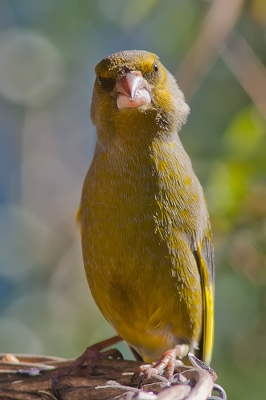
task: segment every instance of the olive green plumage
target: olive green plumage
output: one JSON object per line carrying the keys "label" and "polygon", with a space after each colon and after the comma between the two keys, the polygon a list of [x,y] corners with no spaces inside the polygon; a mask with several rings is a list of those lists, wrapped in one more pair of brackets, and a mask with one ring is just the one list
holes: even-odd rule
{"label": "olive green plumage", "polygon": [[96,75],[91,108],[91,118],[96,127],[98,137],[94,157],[84,183],[81,204],[82,246],[85,269],[92,294],[101,312],[122,338],[139,353],[146,362],[155,361],[168,349],[182,343],[188,343],[192,351],[200,347],[198,355],[208,363],[211,356],[213,341],[213,304],[214,264],[212,240],[208,213],[202,188],[193,171],[190,160],[179,139],[178,132],[186,120],[189,110],[173,77],[163,66],[156,55],[142,51],[125,51],[107,57],[95,67]]}

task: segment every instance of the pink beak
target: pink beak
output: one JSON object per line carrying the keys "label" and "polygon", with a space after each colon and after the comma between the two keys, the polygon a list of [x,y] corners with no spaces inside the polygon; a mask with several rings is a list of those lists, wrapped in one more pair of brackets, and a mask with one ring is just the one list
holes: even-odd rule
{"label": "pink beak", "polygon": [[128,72],[119,79],[116,84],[117,101],[117,105],[119,109],[137,107],[144,104],[148,104],[152,101],[148,89],[148,84],[146,80],[142,76],[140,73]]}

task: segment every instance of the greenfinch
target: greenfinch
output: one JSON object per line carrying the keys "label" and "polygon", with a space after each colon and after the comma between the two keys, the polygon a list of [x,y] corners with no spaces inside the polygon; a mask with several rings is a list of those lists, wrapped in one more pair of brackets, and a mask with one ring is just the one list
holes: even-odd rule
{"label": "greenfinch", "polygon": [[169,349],[174,349],[173,356],[184,356],[190,351],[206,363],[210,363],[213,345],[214,319],[214,255],[210,222],[203,190],[193,171],[191,162],[182,145],[178,134],[189,113],[189,109],[174,78],[161,63],[156,55],[146,51],[122,51],[104,58],[95,68],[96,75],[91,106],[91,119],[97,130],[97,141],[94,156],[83,186],[80,213],[83,257],[87,279],[94,299],[105,318],[139,358],[149,363],[161,358]]}

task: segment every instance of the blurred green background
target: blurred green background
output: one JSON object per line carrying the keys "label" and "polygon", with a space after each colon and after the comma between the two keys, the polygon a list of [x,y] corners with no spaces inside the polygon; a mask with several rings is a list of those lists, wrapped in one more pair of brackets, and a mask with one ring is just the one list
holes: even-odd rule
{"label": "blurred green background", "polygon": [[[92,158],[95,142],[95,130],[91,125],[89,112],[95,65],[99,60],[113,52],[128,49],[148,50],[159,55],[164,65],[175,75],[192,111],[180,137],[192,160],[194,168],[204,187],[210,212],[215,242],[217,271],[216,286],[216,330],[213,366],[230,399],[265,399],[266,349],[266,74],[266,0],[213,0],[89,0],[0,0],[0,352],[43,354],[76,358],[88,345],[112,335],[113,331],[100,314],[91,297],[83,269],[79,233],[75,221],[83,180]],[[126,357],[131,356],[125,346],[120,346]]]}

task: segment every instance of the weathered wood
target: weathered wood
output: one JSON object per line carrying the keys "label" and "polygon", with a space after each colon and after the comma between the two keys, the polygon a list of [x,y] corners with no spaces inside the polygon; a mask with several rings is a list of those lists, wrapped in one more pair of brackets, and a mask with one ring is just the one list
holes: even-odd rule
{"label": "weathered wood", "polygon": [[[12,361],[0,361],[0,395],[0,399],[27,400],[54,400],[58,399],[65,400],[109,400],[113,399],[126,400],[134,399],[145,400],[180,400],[184,399],[195,400],[203,400],[207,398],[213,388],[213,381],[209,373],[199,368],[182,366],[178,367],[173,380],[173,386],[169,387],[165,378],[153,378],[143,384],[141,389],[137,389],[137,383],[130,382],[140,363],[136,361],[116,360],[99,360],[94,367],[92,376],[85,376],[86,367],[82,367],[70,375],[60,378],[57,385],[57,398],[51,393],[51,382],[56,368],[65,368],[74,360],[66,360],[61,358],[25,355],[15,355],[17,362],[11,357],[6,357]],[[0,353],[0,360],[5,356]]]}

